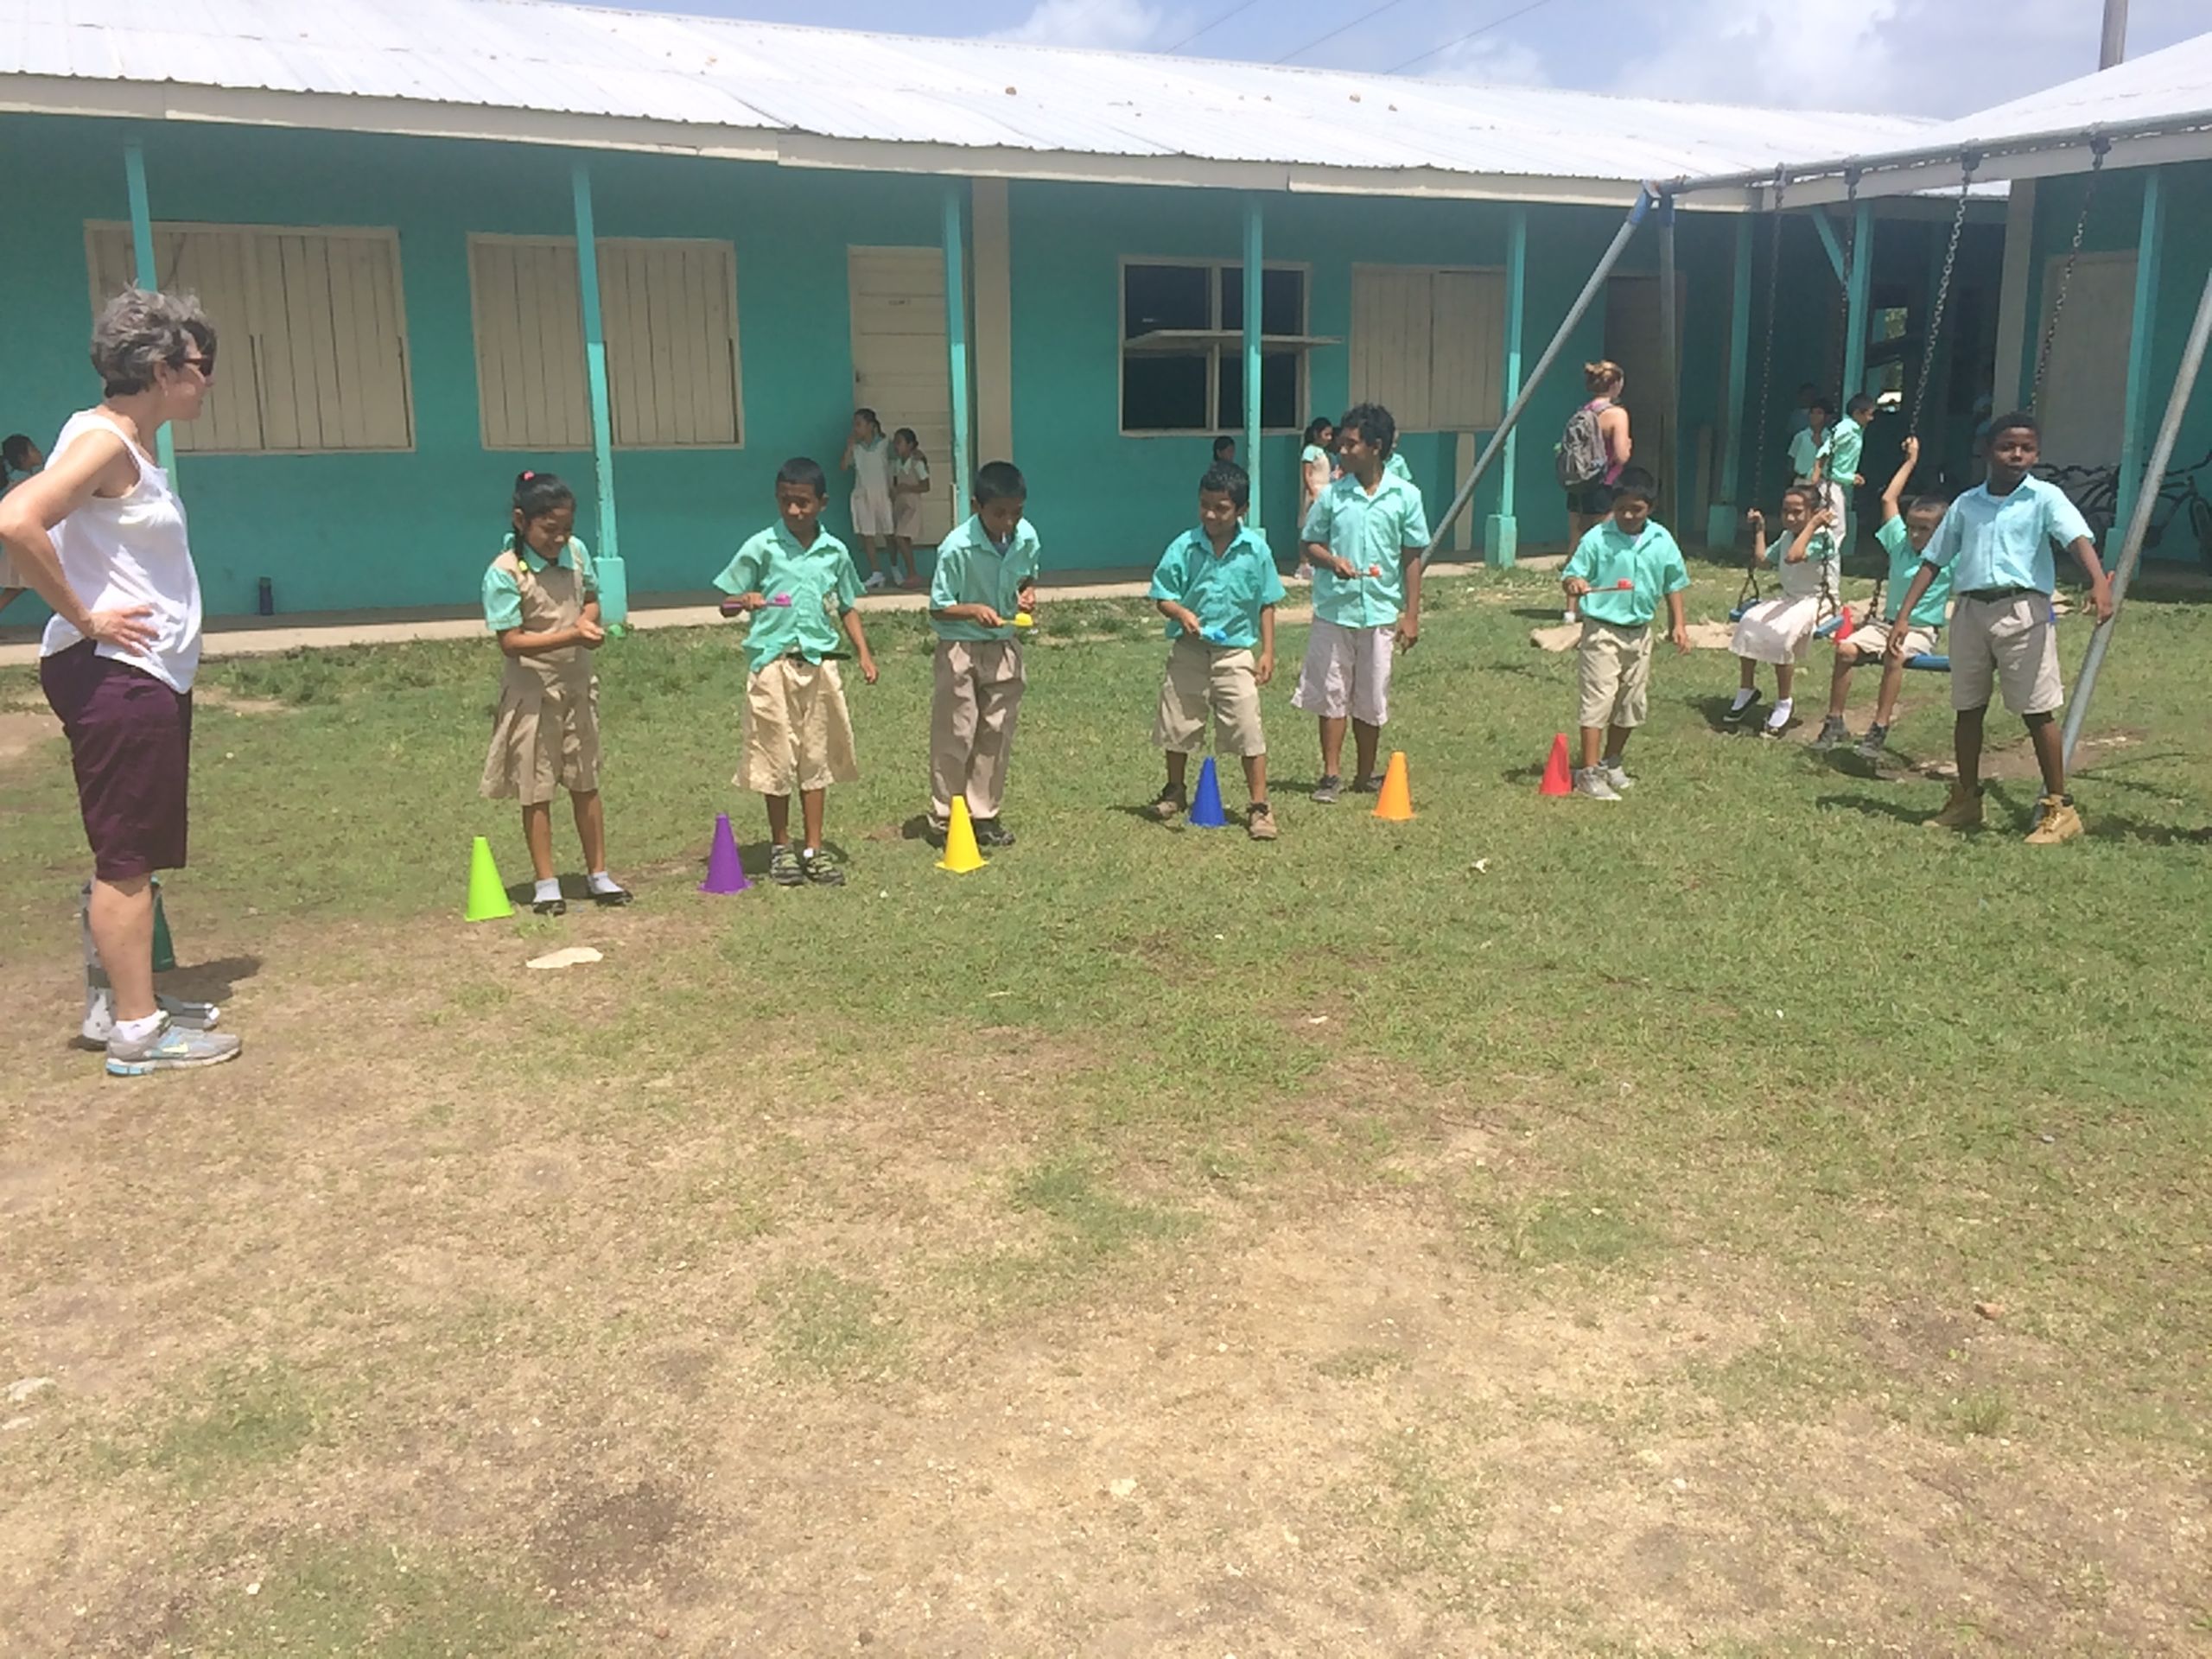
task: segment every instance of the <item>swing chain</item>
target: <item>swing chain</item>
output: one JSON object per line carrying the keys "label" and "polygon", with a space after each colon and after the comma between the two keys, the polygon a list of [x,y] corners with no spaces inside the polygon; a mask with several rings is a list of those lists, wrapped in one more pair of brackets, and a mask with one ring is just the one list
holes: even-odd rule
{"label": "swing chain", "polygon": [[1968,151],[1962,157],[1962,175],[1959,196],[1923,352],[1920,372],[1907,430],[1909,436],[1917,436],[1925,401],[1934,372],[1936,353],[1947,309],[1961,240],[1968,210],[1973,179],[1981,157],[1978,152]]}
{"label": "swing chain", "polygon": [[2101,132],[2092,139],[2092,162],[2080,211],[2053,302],[2052,309],[2041,343],[2028,404],[2031,412],[2036,412],[2072,279],[2081,253],[2099,179],[2112,143]]}
{"label": "swing chain", "polygon": [[1789,178],[1786,167],[1777,166],[1771,208],[1772,229],[1758,422],[1751,481],[1754,503],[1759,499],[1766,459],[1776,323],[1775,312],[1783,251],[1783,209]]}
{"label": "swing chain", "polygon": [[[1834,382],[1839,405],[1847,404],[1855,391],[1844,384],[1849,364],[1852,274],[1856,263],[1857,202],[1863,171],[1855,165],[1847,168],[1846,238],[1843,248],[1841,291],[1835,334],[1837,341],[1837,372]],[[1834,417],[1842,418],[1842,409],[1839,406]]]}

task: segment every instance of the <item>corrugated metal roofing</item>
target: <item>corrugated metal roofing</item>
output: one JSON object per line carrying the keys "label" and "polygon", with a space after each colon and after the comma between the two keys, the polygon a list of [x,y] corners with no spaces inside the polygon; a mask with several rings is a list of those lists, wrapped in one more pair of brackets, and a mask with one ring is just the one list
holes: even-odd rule
{"label": "corrugated metal roofing", "polygon": [[2156,122],[2180,127],[2212,124],[2212,31],[2145,55],[1922,132],[1905,142],[1914,149],[1932,144],[1986,145],[2019,138],[2101,126],[2108,128]]}
{"label": "corrugated metal roofing", "polygon": [[[779,135],[1077,159],[1152,158],[1319,168],[1619,182],[1728,171],[1916,141],[1930,124],[1896,117],[1745,109],[1536,89],[1482,86],[1146,54],[893,35],[506,0],[0,0],[0,103],[32,106],[16,76],[380,100],[754,131],[772,149]],[[372,113],[332,111],[330,125],[375,127]]]}

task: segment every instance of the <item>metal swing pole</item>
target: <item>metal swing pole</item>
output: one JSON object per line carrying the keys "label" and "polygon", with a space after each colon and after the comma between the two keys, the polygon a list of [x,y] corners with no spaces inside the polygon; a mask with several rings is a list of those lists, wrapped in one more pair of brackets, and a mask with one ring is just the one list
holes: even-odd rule
{"label": "metal swing pole", "polygon": [[2162,423],[2134,498],[2126,534],[2112,580],[2113,620],[2100,623],[2094,632],[2063,728],[2063,755],[2069,769],[2089,709],[2099,671],[2107,655],[2129,584],[2139,561],[2152,513],[2158,502],[2158,485],[2169,463],[2212,336],[2212,271],[2209,271]]}
{"label": "metal swing pole", "polygon": [[1424,569],[1433,551],[1446,542],[1450,528],[1471,502],[1476,488],[1536,394],[1547,375],[1657,198],[1655,186],[1646,184],[1554,336],[1527,378],[1446,510],[1432,527],[1432,540],[1421,558]]}

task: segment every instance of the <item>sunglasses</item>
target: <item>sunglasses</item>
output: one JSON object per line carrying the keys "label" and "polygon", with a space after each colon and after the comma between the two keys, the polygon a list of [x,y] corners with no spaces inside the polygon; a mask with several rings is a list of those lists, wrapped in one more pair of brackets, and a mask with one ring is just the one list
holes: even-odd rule
{"label": "sunglasses", "polygon": [[216,355],[212,350],[202,354],[185,357],[180,363],[179,367],[193,367],[198,369],[203,377],[212,379],[216,371]]}

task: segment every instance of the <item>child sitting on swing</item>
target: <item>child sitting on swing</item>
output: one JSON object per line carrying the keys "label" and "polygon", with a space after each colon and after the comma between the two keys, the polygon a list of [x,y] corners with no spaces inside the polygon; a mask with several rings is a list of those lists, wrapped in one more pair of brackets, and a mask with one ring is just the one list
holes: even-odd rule
{"label": "child sitting on swing", "polygon": [[1783,493],[1781,515],[1784,540],[1770,548],[1763,516],[1755,509],[1748,515],[1753,532],[1752,569],[1777,569],[1781,595],[1751,605],[1738,621],[1731,646],[1740,663],[1740,683],[1726,716],[1729,725],[1740,724],[1759,696],[1757,671],[1761,662],[1775,665],[1777,697],[1761,734],[1780,738],[1791,722],[1796,668],[1802,661],[1825,609],[1834,609],[1840,558],[1833,536],[1833,512],[1820,504],[1814,486],[1793,486]]}
{"label": "child sitting on swing", "polygon": [[[1909,615],[1901,608],[1927,549],[1944,516],[1948,503],[1940,496],[1923,495],[1904,506],[1904,492],[1915,470],[1919,453],[1918,439],[1910,436],[1904,441],[1903,461],[1882,497],[1883,518],[1876,537],[1889,561],[1886,587],[1888,603],[1880,621],[1871,617],[1847,637],[1838,632],[1828,712],[1813,747],[1825,750],[1839,746],[1849,737],[1845,720],[1853,671],[1860,664],[1885,659],[1873,721],[1855,750],[1860,757],[1877,760],[1883,755],[1909,658],[1934,653],[1947,616],[1952,580],[1948,569],[1939,571]],[[1901,629],[1904,638],[1897,655],[1888,656],[1891,638]]]}

